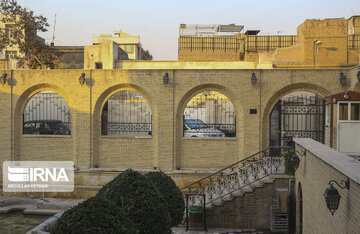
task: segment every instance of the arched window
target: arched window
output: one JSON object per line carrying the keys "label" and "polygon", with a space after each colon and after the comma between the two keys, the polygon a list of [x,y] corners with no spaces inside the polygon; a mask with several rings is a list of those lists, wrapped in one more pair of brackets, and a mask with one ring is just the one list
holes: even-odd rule
{"label": "arched window", "polygon": [[103,108],[101,120],[101,127],[102,135],[107,135],[128,137],[151,136],[152,132],[152,116],[151,109],[148,103],[143,96],[133,91],[125,90],[117,93],[113,95],[108,99]]}
{"label": "arched window", "polygon": [[292,139],[297,137],[310,138],[323,143],[324,141],[325,111],[325,100],[319,96],[313,93],[302,91],[295,91],[280,98],[272,110],[270,117],[270,146],[285,146],[291,143]]}
{"label": "arched window", "polygon": [[58,94],[54,92],[50,91],[42,91],[32,96],[28,102],[25,108],[23,115],[23,134],[46,135],[71,135],[71,116],[69,107],[65,100]]}
{"label": "arched window", "polygon": [[208,90],[197,94],[187,103],[184,112],[184,134],[183,132],[184,137],[236,137],[236,118],[233,104],[230,101],[225,95],[215,91]]}

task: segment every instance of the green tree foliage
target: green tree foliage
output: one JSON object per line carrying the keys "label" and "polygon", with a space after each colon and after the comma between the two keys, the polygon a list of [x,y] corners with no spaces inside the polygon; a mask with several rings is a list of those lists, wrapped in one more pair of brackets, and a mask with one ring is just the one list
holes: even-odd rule
{"label": "green tree foliage", "polygon": [[128,214],[128,216],[135,224],[140,233],[155,233],[160,234],[167,233],[171,233],[171,219],[167,210],[167,204],[158,189],[143,176],[139,173],[133,170],[129,169],[119,175],[102,188],[100,190],[97,195],[108,199],[115,202],[120,207]]}
{"label": "green tree foliage", "polygon": [[14,58],[18,60],[18,66],[22,67],[26,64],[33,69],[41,68],[44,69],[48,65],[52,64],[57,58],[57,57],[51,47],[43,42],[36,34],[38,32],[46,32],[49,25],[47,22],[47,18],[41,15],[35,15],[34,12],[19,5],[16,0],[1,0],[0,7],[1,20],[6,26],[2,30],[0,40],[0,50],[1,50],[7,47],[17,47],[21,54]]}
{"label": "green tree foliage", "polygon": [[149,50],[144,50],[146,49],[141,48],[141,60],[153,60],[153,56],[150,54]]}
{"label": "green tree foliage", "polygon": [[149,172],[144,176],[157,187],[164,197],[167,204],[168,211],[170,215],[171,219],[171,226],[176,226],[181,223],[184,213],[185,206],[181,191],[180,190],[172,179],[163,172]]}
{"label": "green tree foliage", "polygon": [[57,222],[55,226],[52,228],[51,233],[58,234],[63,234],[67,233],[70,234],[87,233],[92,234],[107,233],[136,234],[136,229],[134,223],[128,218],[126,213],[114,203],[101,197],[95,197],[89,199],[66,211]]}
{"label": "green tree foliage", "polygon": [[284,158],[285,160],[285,173],[292,175],[296,174],[295,173],[295,169],[292,165],[290,161],[293,154],[294,154],[294,150],[288,150],[285,154]]}

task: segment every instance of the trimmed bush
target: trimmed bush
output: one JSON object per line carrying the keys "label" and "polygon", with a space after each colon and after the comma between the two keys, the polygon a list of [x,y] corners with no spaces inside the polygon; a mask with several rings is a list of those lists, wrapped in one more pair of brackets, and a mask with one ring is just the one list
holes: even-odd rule
{"label": "trimmed bush", "polygon": [[101,197],[93,197],[64,212],[51,231],[51,233],[58,234],[70,233],[68,234],[87,233],[95,234],[100,233],[118,233],[129,234],[127,233],[136,234],[136,229],[134,223],[128,218],[126,213],[113,202],[110,201]]}
{"label": "trimmed bush", "polygon": [[157,233],[161,234],[166,233],[171,233],[171,220],[167,208],[167,203],[157,188],[138,172],[129,169],[119,175],[102,188],[100,190],[97,195],[98,196],[104,197],[114,202],[126,212],[128,216],[135,224],[140,233]]}
{"label": "trimmed bush", "polygon": [[181,191],[176,185],[172,178],[162,172],[149,172],[144,176],[149,180],[157,187],[162,194],[165,199],[167,203],[167,208],[171,218],[171,226],[176,226],[181,223],[184,213],[185,206]]}

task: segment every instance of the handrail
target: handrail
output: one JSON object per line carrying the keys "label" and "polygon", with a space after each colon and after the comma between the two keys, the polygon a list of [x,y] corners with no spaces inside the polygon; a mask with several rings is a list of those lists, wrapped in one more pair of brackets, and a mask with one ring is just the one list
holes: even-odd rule
{"label": "handrail", "polygon": [[228,166],[213,173],[203,178],[188,185],[180,189],[181,190],[183,190],[192,186],[193,185],[198,184],[203,181],[205,180],[230,168],[245,161],[247,161],[251,158],[270,149],[290,149],[293,147],[289,146],[270,146],[266,148],[247,157]]}

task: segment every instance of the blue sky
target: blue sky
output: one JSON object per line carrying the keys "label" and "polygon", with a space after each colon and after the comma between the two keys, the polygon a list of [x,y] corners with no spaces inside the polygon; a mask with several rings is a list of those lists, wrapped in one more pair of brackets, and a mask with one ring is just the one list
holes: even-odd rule
{"label": "blue sky", "polygon": [[177,60],[177,49],[178,29],[180,23],[193,24],[225,24],[234,23],[245,26],[245,29],[260,29],[262,34],[277,34],[279,30],[282,34],[296,34],[296,29],[305,19],[348,18],[353,15],[360,15],[360,0],[319,0],[315,1],[305,0],[224,0],[220,1],[206,0],[132,0],[125,1],[117,0],[17,0],[21,5],[29,8],[37,14],[41,14],[48,18],[50,24],[49,31],[40,35],[50,42],[52,38],[55,13],[57,17],[55,37],[55,45],[90,45],[92,35],[109,34],[116,30],[122,30],[133,35],[139,35],[143,47],[151,52],[156,60]]}

